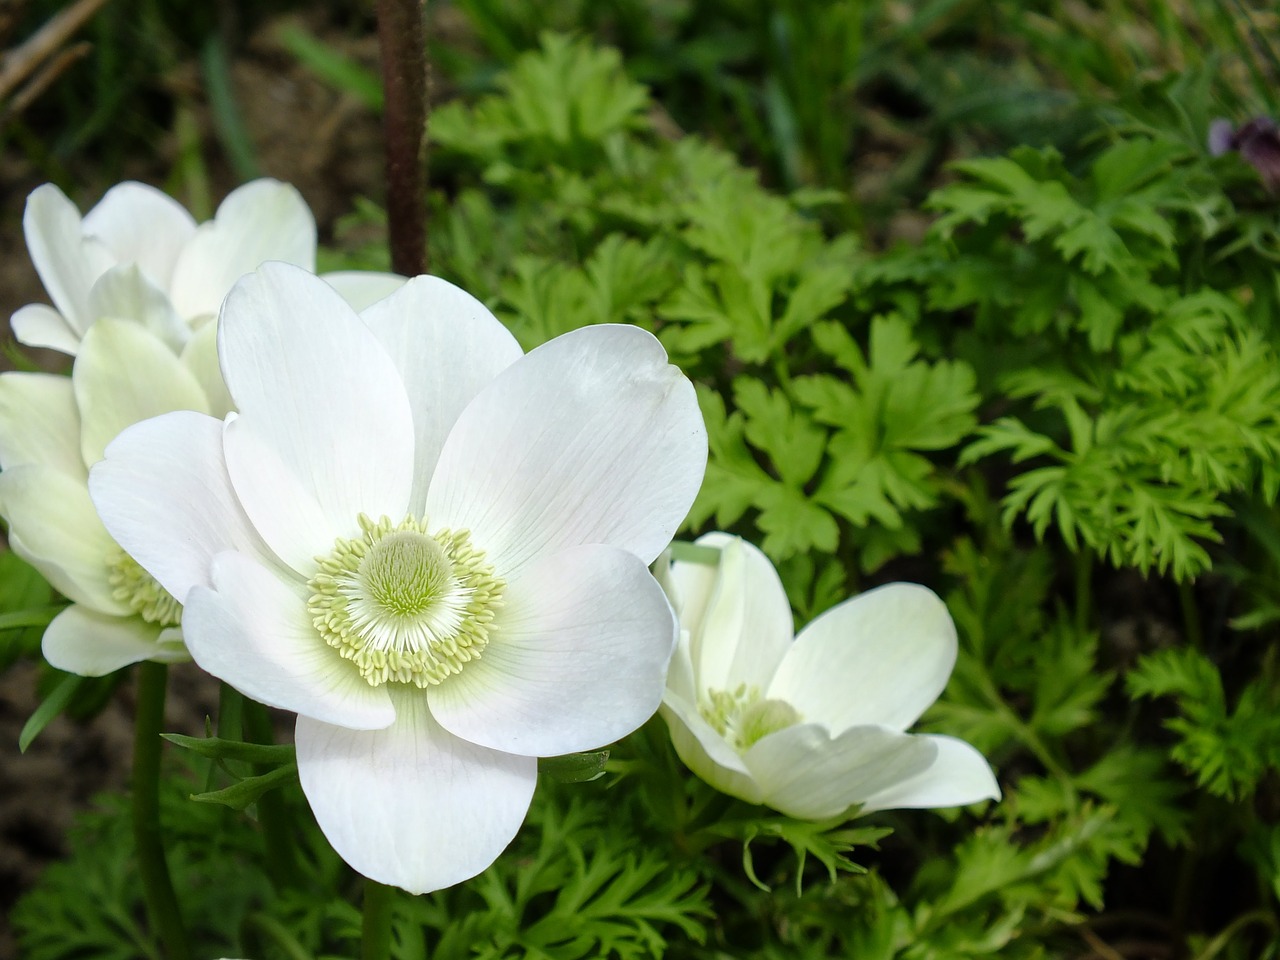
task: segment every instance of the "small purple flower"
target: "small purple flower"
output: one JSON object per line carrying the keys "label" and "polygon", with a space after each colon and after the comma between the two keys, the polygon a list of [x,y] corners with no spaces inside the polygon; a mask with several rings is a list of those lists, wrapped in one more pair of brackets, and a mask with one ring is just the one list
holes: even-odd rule
{"label": "small purple flower", "polygon": [[1268,190],[1275,191],[1280,188],[1280,127],[1270,117],[1260,116],[1248,121],[1237,129],[1228,120],[1221,118],[1215,119],[1210,125],[1208,136],[1208,149],[1213,156],[1220,156],[1232,150],[1239,152],[1242,158],[1258,172]]}

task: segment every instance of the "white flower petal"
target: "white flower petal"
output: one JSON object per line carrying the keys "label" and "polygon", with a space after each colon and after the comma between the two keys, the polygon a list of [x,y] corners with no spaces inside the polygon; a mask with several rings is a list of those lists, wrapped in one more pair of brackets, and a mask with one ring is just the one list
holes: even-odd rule
{"label": "white flower petal", "polygon": [[619,549],[605,546],[584,546],[565,550],[530,564],[516,581],[509,584],[488,645],[479,659],[467,663],[459,673],[427,692],[432,712],[443,727],[466,740],[506,752],[534,756],[555,756],[604,746],[633,731],[655,712],[662,698],[667,667],[674,646],[676,623],[665,597],[641,560]]}
{"label": "white flower petal", "polygon": [[791,702],[808,720],[821,723],[836,733],[855,725],[869,723],[904,731],[933,703],[946,685],[957,656],[956,630],[944,603],[927,587],[897,582],[871,590],[829,609],[802,631],[780,665],[766,696]]}
{"label": "white flower petal", "polygon": [[274,554],[304,579],[310,578],[317,570],[316,557],[329,554],[334,549],[336,537],[358,535],[359,527],[354,513],[343,523],[329,518],[312,490],[305,487],[295,472],[280,459],[274,448],[255,431],[252,424],[242,417],[233,417],[226,425],[223,436],[223,450],[228,474],[237,500],[254,529]]}
{"label": "white flower petal", "polygon": [[674,564],[675,587],[689,597],[681,614],[681,625],[690,632],[690,658],[699,690],[731,691],[743,684],[765,690],[792,642],[793,624],[789,602],[776,570],[762,552],[740,538],[717,532],[700,537],[696,544],[721,549],[719,565],[713,568],[713,589],[709,595],[697,596],[697,590],[705,590],[705,582],[693,579],[704,575],[702,565],[685,561]]}
{"label": "white flower petal", "polygon": [[127,606],[114,598],[108,575],[107,565],[115,545],[100,521],[84,484],[51,467],[35,465],[22,465],[0,472],[0,512],[9,522],[9,543],[16,553],[37,568],[55,589],[75,602],[85,604],[101,612],[122,615],[131,612]]}
{"label": "white flower petal", "polygon": [[688,630],[680,629],[677,644],[668,669],[667,690],[690,702],[695,702],[698,697],[698,690],[690,656]]}
{"label": "white flower petal", "polygon": [[927,769],[936,756],[936,745],[929,738],[914,736],[874,726],[855,726],[832,738],[820,724],[802,723],[765,736],[743,753],[743,761],[762,790],[765,803],[786,814],[801,819],[824,819],[841,815],[851,806],[862,803],[869,797]]}
{"label": "white flower petal", "polygon": [[668,692],[660,711],[667,724],[675,750],[681,761],[701,779],[721,792],[752,803],[763,803],[763,794],[738,754],[699,714],[695,706],[684,699]]}
{"label": "white flower petal", "polygon": [[984,757],[970,744],[952,737],[931,735],[919,737],[931,741],[937,749],[937,757],[928,768],[871,795],[864,802],[862,813],[888,809],[933,809],[968,805],[986,799],[1000,800],[1001,792],[993,772]]}
{"label": "white flower petal", "polygon": [[212,586],[211,572],[213,557],[224,550],[239,550],[264,559],[269,555],[240,506],[228,476],[222,453],[222,422],[193,412],[175,412],[138,424],[124,431],[108,448],[105,460],[94,467],[89,482],[90,492],[107,528],[126,551],[181,603],[193,586]]}
{"label": "white flower petal", "polygon": [[116,262],[123,264],[136,263],[152,283],[163,290],[168,287],[177,256],[196,230],[195,221],[182,205],[158,189],[138,182],[124,182],[108,190],[101,201],[84,216],[83,232],[100,240]]}
{"label": "white flower petal", "polygon": [[58,310],[76,335],[83,335],[95,318],[89,310],[88,298],[93,282],[115,262],[101,242],[84,237],[79,210],[55,185],[45,184],[28,195],[23,222],[24,232],[30,256],[45,288]]}
{"label": "white flower petal", "polygon": [[100,320],[86,333],[73,368],[72,381],[82,420],[81,451],[85,463],[91,465],[101,460],[106,446],[125,428],[153,416],[177,410],[204,412],[207,402],[199,385],[173,352],[151,333],[136,323],[118,320]]}
{"label": "white flower petal", "polygon": [[[358,513],[402,519],[408,507],[414,474],[413,423],[408,397],[395,365],[367,327],[327,283],[299,268],[273,262],[235,285],[218,322],[219,352],[227,385],[244,421],[252,423],[252,432],[276,452],[283,465],[315,499],[329,520],[328,536],[354,529]],[[246,487],[237,476],[236,487],[244,497]]]}
{"label": "white flower petal", "polygon": [[299,717],[296,732],[298,768],[302,787],[324,834],[347,863],[366,877],[419,894],[441,889],[473,877],[491,865],[517,833],[529,807],[536,780],[536,759],[502,753],[454,737],[435,722],[420,690],[394,690],[396,721],[389,729],[374,731],[353,731]]}
{"label": "white flower petal", "polygon": [[21,308],[12,315],[10,322],[14,337],[17,341],[29,347],[50,349],[73,355],[78,351],[80,340],[79,334],[74,331],[64,317],[53,308],[43,304],[31,304]]}
{"label": "white flower petal", "polygon": [[156,624],[151,624],[136,616],[115,616],[102,614],[78,604],[72,604],[51,621],[43,636],[42,649],[45,659],[55,668],[88,677],[104,676],[130,664],[146,660],[168,663],[180,662],[190,659],[182,643],[162,642],[162,628]]}
{"label": "white flower petal", "polygon": [[217,327],[215,320],[202,325],[193,333],[180,354],[180,359],[201,387],[208,403],[208,413],[220,419],[234,410],[234,403],[223,379],[219,364],[216,335]]}
{"label": "white flower petal", "polygon": [[301,583],[286,584],[273,572],[243,554],[228,552],[216,556],[213,565],[214,590],[197,586],[189,592],[183,614],[183,630],[192,658],[204,669],[257,701],[323,721],[361,730],[387,727],[396,717],[386,688],[369,686],[353,665],[325,642],[312,625]]}
{"label": "white flower petal", "polygon": [[80,422],[70,377],[40,373],[10,372],[0,375],[0,466],[6,469],[23,464],[39,464],[55,468],[73,478],[83,481],[87,474],[80,452]]}
{"label": "white flower petal", "polygon": [[407,278],[399,274],[374,271],[353,270],[324,273],[319,276],[333,287],[354,310],[360,312],[395,292],[406,283]]}
{"label": "white flower petal", "polygon": [[687,512],[700,485],[707,456],[706,432],[691,383],[672,365],[655,337],[635,327],[601,325],[573,331],[537,348],[500,374],[462,413],[446,441],[427,499],[431,520],[455,528],[468,528],[503,577],[513,577],[534,558],[577,543],[606,543],[626,549],[649,564],[668,543]]}
{"label": "white flower petal", "polygon": [[304,200],[293,186],[270,179],[260,179],[244,185],[229,194],[218,208],[214,220],[201,224],[182,252],[175,266],[170,287],[170,297],[179,314],[188,320],[205,315],[216,315],[225,296],[239,278],[255,270],[265,261],[284,261],[312,270],[315,262],[316,230],[314,219]]}
{"label": "white flower petal", "polygon": [[378,338],[398,367],[407,391],[414,418],[416,474],[411,509],[417,515],[423,512],[429,483],[446,437],[463,409],[484,386],[523,355],[517,341],[479,301],[450,283],[435,277],[422,276],[408,281],[395,293],[364,311],[361,316]]}
{"label": "white flower petal", "polygon": [[166,295],[147,278],[136,264],[125,264],[108,269],[94,284],[89,293],[89,309],[97,322],[105,318],[132,321],[146,329],[173,351],[179,351],[189,337],[189,329],[174,310]]}

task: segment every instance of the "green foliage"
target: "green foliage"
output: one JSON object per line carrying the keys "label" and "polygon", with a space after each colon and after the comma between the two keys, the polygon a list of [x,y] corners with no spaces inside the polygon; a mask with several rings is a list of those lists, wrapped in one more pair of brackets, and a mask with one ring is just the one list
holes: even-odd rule
{"label": "green foliage", "polygon": [[1125,677],[1128,688],[1133,697],[1175,697],[1180,715],[1165,720],[1165,727],[1180,737],[1170,756],[1196,777],[1198,784],[1217,796],[1237,801],[1253,793],[1266,772],[1280,768],[1280,694],[1271,671],[1247,684],[1236,696],[1234,710],[1228,707],[1220,672],[1208,658],[1193,649],[1172,649],[1149,654]]}
{"label": "green foliage", "polygon": [[486,98],[470,109],[457,102],[434,112],[431,121],[432,136],[442,147],[465,152],[490,164],[502,157],[503,163],[490,167],[488,177],[499,182],[510,177],[533,177],[545,162],[571,160],[574,168],[582,172],[599,159],[612,141],[639,123],[639,114],[648,103],[644,88],[624,78],[616,51],[596,49],[582,42],[549,33],[541,37],[541,51],[521,56],[499,83],[501,94]]}
{"label": "green foliage", "polygon": [[[142,889],[133,854],[133,836],[128,799],[124,794],[99,796],[95,808],[79,816],[68,840],[72,856],[47,868],[38,884],[21,899],[10,915],[13,932],[22,948],[22,956],[35,960],[57,960],[81,956],[128,959],[159,956],[143,919]],[[162,781],[161,810],[166,826],[166,851],[176,887],[182,891],[186,923],[207,955],[234,955],[238,927],[270,888],[264,876],[248,864],[261,863],[264,851],[255,830],[243,826],[237,815],[216,806],[190,803],[191,771],[178,769]]]}
{"label": "green foliage", "polygon": [[[448,905],[438,921],[449,924],[434,955],[445,958],[542,956],[568,960],[591,956],[662,957],[672,932],[701,941],[710,910],[695,872],[671,868],[658,851],[637,848],[625,833],[608,829],[607,809],[598,793],[593,802],[576,795],[563,808],[544,803],[531,815],[524,861],[514,876],[509,868],[492,870],[459,896],[441,895]],[[477,896],[488,913],[459,909]],[[454,916],[468,916],[462,924],[448,923]]]}
{"label": "green foliage", "polygon": [[[696,0],[681,4],[463,1],[479,43],[504,59],[465,73],[463,43],[438,57],[459,87],[490,92],[434,111],[431,232],[435,270],[485,298],[527,349],[587,323],[631,323],[651,330],[696,382],[711,441],[707,479],[687,525],[728,527],[764,545],[802,621],[847,597],[862,578],[921,580],[944,593],[959,630],[958,660],[947,689],[919,727],[971,741],[998,769],[1004,800],[962,813],[882,813],[861,823],[800,823],[720,796],[681,768],[659,723],[599,756],[550,763],[575,784],[545,781],[511,850],[477,878],[443,893],[393,899],[393,956],[409,958],[867,958],[871,960],[1040,959],[1108,950],[1080,937],[1128,936],[1135,906],[1178,918],[1155,953],[1248,958],[1273,956],[1280,839],[1274,821],[1279,742],[1273,627],[1280,614],[1280,368],[1276,209],[1247,163],[1205,156],[1204,131],[1213,115],[1242,119],[1274,99],[1274,62],[1232,17],[1154,2],[1129,15],[1112,4],[862,4]],[[218,764],[206,779],[178,775],[166,786],[165,819],[202,956],[354,956],[359,933],[355,878],[323,842],[294,783],[287,749],[182,741]],[[16,909],[12,923],[28,957],[150,956],[122,803],[84,818],[67,865],[52,868]],[[29,570],[5,554],[0,591],[6,658],[34,654],[51,597]],[[269,880],[253,804],[273,784],[293,823],[302,877]],[[361,203],[320,266],[386,268],[381,211]],[[295,31],[290,46],[317,74],[377,104],[368,77]],[[582,38],[611,32],[625,55]],[[921,223],[918,241],[880,249]],[[97,112],[81,139],[102,131]]]}
{"label": "green foliage", "polygon": [[[773,889],[737,892],[738,908],[760,922],[726,921],[711,945],[732,956],[1037,957],[1064,955],[1076,941],[1068,927],[1113,902],[1118,863],[1136,869],[1153,843],[1184,850],[1203,836],[1205,821],[1177,767],[1199,776],[1214,755],[1230,780],[1239,830],[1255,815],[1248,805],[1270,767],[1264,733],[1265,679],[1241,686],[1245,712],[1190,707],[1178,693],[1180,746],[1170,760],[1146,694],[1114,634],[1117,619],[1155,615],[1093,598],[1098,559],[1130,576],[1205,578],[1246,516],[1264,538],[1274,527],[1280,397],[1273,331],[1280,328],[1273,253],[1252,210],[1257,185],[1206,156],[1200,143],[1212,108],[1200,73],[1143,95],[1141,123],[1120,118],[1088,140],[962,160],[926,205],[938,218],[919,244],[878,253],[861,237],[823,227],[854,221],[848,213],[767,192],[729,157],[689,136],[670,143],[640,113],[584,166],[582,147],[556,146],[531,121],[517,134],[508,111],[491,141],[480,110],[464,116],[484,155],[456,140],[444,162],[479,158],[480,170],[436,223],[437,262],[462,280],[498,293],[492,304],[528,347],[582,323],[630,321],[655,331],[675,361],[696,377],[711,447],[706,481],[688,524],[731,528],[759,542],[778,564],[794,608],[807,619],[846,596],[859,569],[940,582],[928,559],[941,554],[962,646],[951,684],[924,726],[972,741],[1004,773],[1005,801],[981,830],[958,842],[940,826],[916,838],[921,860],[888,846],[864,862],[870,873],[842,872],[792,894],[792,871],[755,853],[767,832],[753,838],[747,865]],[[727,810],[702,805],[691,787],[684,835],[747,838]],[[536,187],[511,173],[532,142],[542,145]],[[717,889],[734,890],[724,866],[714,876]],[[1268,859],[1260,852],[1256,869],[1269,885]],[[1226,784],[1209,776],[1200,783],[1211,794]]]}

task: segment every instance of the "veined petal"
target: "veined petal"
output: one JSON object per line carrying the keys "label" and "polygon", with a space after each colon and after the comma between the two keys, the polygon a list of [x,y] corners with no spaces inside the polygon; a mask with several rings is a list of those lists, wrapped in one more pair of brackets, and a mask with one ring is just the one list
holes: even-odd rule
{"label": "veined petal", "polygon": [[208,403],[208,412],[213,416],[221,419],[234,410],[234,404],[221,373],[217,354],[216,321],[211,320],[197,328],[187,342],[180,355],[180,359],[202,389]]}
{"label": "veined petal", "polygon": [[231,486],[222,452],[222,422],[194,412],[173,412],[128,428],[107,448],[106,459],[93,468],[88,486],[104,523],[121,547],[181,603],[194,586],[212,587],[211,570],[214,556],[228,549],[253,554],[264,560],[270,555],[244,514]]}
{"label": "veined petal", "polygon": [[214,589],[195,587],[189,592],[183,614],[183,630],[192,658],[207,672],[227,682],[252,699],[322,721],[356,729],[386,728],[396,717],[386,688],[368,685],[356,668],[325,642],[312,625],[302,583],[284,583],[275,573],[243,554],[228,552],[217,555],[213,564]]}
{"label": "veined petal", "polygon": [[792,702],[808,720],[821,723],[836,733],[854,725],[873,724],[904,731],[933,703],[946,685],[957,656],[957,632],[945,605],[930,589],[916,584],[896,583],[876,588],[830,608],[802,631],[780,665],[766,696]]}
{"label": "veined petal", "polygon": [[123,615],[131,613],[128,606],[115,598],[108,577],[108,563],[115,546],[95,511],[84,483],[68,476],[55,468],[37,465],[21,465],[0,472],[0,512],[9,522],[9,543],[16,553],[37,568],[55,589],[70,599],[104,613]]}
{"label": "veined petal", "polygon": [[284,261],[312,270],[315,262],[316,230],[313,215],[299,193],[293,186],[271,179],[259,179],[239,187],[227,196],[219,207],[213,220],[200,225],[181,253],[174,268],[169,297],[179,314],[186,319],[217,314],[224,298],[239,278],[254,271],[266,261]]}
{"label": "veined petal", "polygon": [[933,763],[923,771],[899,781],[869,796],[863,803],[862,813],[891,809],[933,809],[968,805],[986,799],[1000,800],[1001,792],[991,767],[983,756],[970,744],[952,737],[936,735],[922,735],[917,738],[931,741],[938,751]]}
{"label": "veined petal", "polygon": [[138,616],[115,616],[99,613],[79,604],[72,604],[51,622],[43,635],[42,650],[45,659],[55,668],[88,677],[104,676],[132,663],[148,660],[166,663],[180,662],[190,659],[182,642],[161,642],[161,625],[148,623]]}
{"label": "veined petal", "polygon": [[925,771],[936,758],[937,747],[931,740],[873,726],[852,727],[834,738],[818,723],[801,723],[765,736],[743,753],[743,761],[762,790],[764,803],[786,814],[801,819],[824,819],[838,816],[877,793]]}
{"label": "veined petal", "polygon": [[[408,509],[414,470],[414,428],[408,397],[394,363],[370,331],[327,283],[299,268],[271,262],[235,285],[218,322],[219,351],[225,380],[244,421],[316,501],[328,519],[326,553],[336,533],[350,534],[359,513],[401,519]],[[248,481],[236,477],[237,489],[244,497]]]}
{"label": "veined petal", "polygon": [[6,469],[23,464],[37,464],[52,467],[82,482],[87,474],[80,452],[80,422],[70,377],[40,373],[9,372],[0,375],[0,466]]}
{"label": "veined petal", "polygon": [[75,334],[82,335],[93,321],[88,302],[89,291],[96,279],[115,262],[101,242],[84,238],[79,210],[56,186],[46,183],[28,195],[23,222],[24,232],[31,259],[42,282],[58,310]]}
{"label": "veined petal", "polygon": [[600,325],[573,331],[537,348],[504,371],[463,410],[444,445],[426,502],[432,521],[472,531],[474,542],[485,551],[501,576],[514,579],[533,558],[579,543],[607,543],[630,551],[649,564],[668,543],[691,505],[704,473],[707,451],[706,431],[691,383],[671,364],[655,337],[635,327]]}
{"label": "veined petal", "polygon": [[381,342],[399,370],[409,396],[414,419],[416,472],[411,509],[418,516],[424,511],[427,488],[446,437],[461,412],[478,392],[523,354],[514,337],[478,300],[455,286],[436,277],[420,276],[408,281],[399,290],[364,311],[361,316]]}
{"label": "veined petal", "polygon": [[333,287],[354,310],[361,312],[400,289],[407,281],[406,277],[393,273],[373,271],[353,270],[324,273],[319,276]]}
{"label": "veined petal", "polygon": [[79,348],[80,338],[64,317],[53,308],[43,304],[31,304],[21,308],[12,315],[10,323],[15,339],[26,346],[56,350],[74,356]]}
{"label": "veined petal", "polygon": [[190,336],[186,325],[177,315],[165,294],[146,277],[137,265],[130,263],[111,268],[101,275],[91,288],[89,296],[89,309],[97,321],[107,318],[132,321],[146,329],[173,351],[179,351]]}
{"label": "veined petal", "polygon": [[474,877],[492,864],[515,836],[527,812],[536,782],[537,760],[503,753],[454,737],[433,720],[421,690],[392,690],[396,722],[384,731],[355,731],[299,717],[296,732],[297,756],[301,784],[322,831],[342,858],[361,874],[421,895]]}
{"label": "veined petal", "polygon": [[700,690],[730,691],[743,684],[765,690],[792,642],[792,617],[789,602],[775,568],[762,552],[740,538],[717,532],[698,538],[697,545],[719,548],[721,552],[710,595],[699,597],[695,592],[704,585],[691,580],[701,572],[682,569],[701,565],[677,561],[673,566],[677,590],[683,580],[690,601],[681,614],[682,625],[689,631],[691,659]]}
{"label": "veined petal", "polygon": [[432,713],[443,727],[466,740],[510,753],[535,756],[555,756],[604,746],[635,730],[656,711],[664,691],[666,671],[676,637],[676,623],[665,597],[641,560],[618,548],[596,545],[571,548],[533,562],[508,587],[489,641],[480,658],[465,664],[461,672],[427,691]]}
{"label": "veined petal", "polygon": [[72,372],[72,381],[81,418],[81,453],[85,463],[91,465],[101,460],[107,445],[125,428],[153,416],[178,410],[204,412],[207,402],[198,384],[172,351],[156,337],[138,324],[129,321],[104,319],[94,324],[84,338]]}
{"label": "veined petal", "polygon": [[738,754],[699,714],[695,705],[668,692],[660,711],[668,727],[674,748],[681,761],[701,779],[721,792],[752,803],[763,803],[763,794]]}
{"label": "veined petal", "polygon": [[168,286],[177,256],[196,230],[195,221],[182,205],[155,187],[136,182],[124,182],[109,189],[100,202],[84,216],[83,233],[96,237],[111,254],[115,261],[122,264],[136,263],[155,286],[163,290]]}

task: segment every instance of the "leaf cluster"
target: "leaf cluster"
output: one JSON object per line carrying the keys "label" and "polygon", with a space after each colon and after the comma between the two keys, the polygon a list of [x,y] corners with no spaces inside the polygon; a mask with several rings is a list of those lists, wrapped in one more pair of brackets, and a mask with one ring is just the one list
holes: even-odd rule
{"label": "leaf cluster", "polygon": [[[708,479],[689,522],[759,530],[764,549],[778,562],[809,553],[854,555],[866,570],[920,546],[919,519],[941,501],[942,485],[933,457],[963,441],[976,423],[975,376],[964,361],[932,360],[919,341],[911,318],[891,312],[871,319],[851,310],[852,265],[863,255],[849,234],[827,239],[809,211],[833,198],[809,193],[783,199],[766,191],[729,157],[689,136],[671,144],[637,116],[631,128],[615,127],[603,159],[587,174],[570,144],[546,138],[531,116],[498,106],[511,98],[499,92],[472,108],[457,106],[457,124],[469,137],[443,137],[444,146],[483,164],[483,178],[511,197],[508,219],[528,218],[534,248],[512,253],[510,271],[487,285],[501,292],[496,306],[526,347],[586,323],[629,322],[653,329],[676,362],[705,381],[700,396],[712,439]],[[492,203],[465,189],[445,215],[439,256],[464,279],[484,274],[475,250],[503,227]],[[615,58],[544,40],[543,50],[520,61],[548,63],[534,72],[545,99],[570,101],[580,94],[552,64],[573,49],[617,85],[626,85]],[[518,144],[535,140],[560,146],[540,159],[536,188],[502,173],[520,165]]]}
{"label": "leaf cluster", "polygon": [[1169,755],[1195,777],[1198,784],[1213,794],[1233,801],[1248,798],[1268,772],[1280,769],[1280,695],[1270,660],[1266,672],[1247,683],[1229,706],[1219,668],[1208,658],[1194,649],[1174,648],[1146,655],[1126,677],[1127,689],[1134,698],[1173,697],[1179,714],[1164,720],[1164,726],[1179,738]]}

